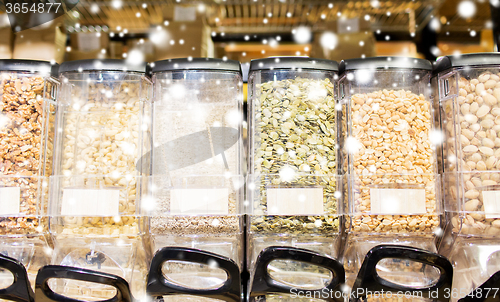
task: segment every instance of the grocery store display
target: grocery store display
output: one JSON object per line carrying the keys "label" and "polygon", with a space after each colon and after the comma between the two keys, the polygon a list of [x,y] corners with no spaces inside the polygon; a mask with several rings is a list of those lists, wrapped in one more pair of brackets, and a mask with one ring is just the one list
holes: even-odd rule
{"label": "grocery store display", "polygon": [[2,202],[0,225],[0,235],[6,235],[40,233],[48,225],[41,225],[40,220],[46,211],[46,195],[47,181],[44,177],[50,176],[52,168],[55,110],[55,93],[57,86],[55,79],[51,77],[52,66],[49,62],[21,60],[0,60],[0,71],[1,81],[0,85],[1,111],[0,140],[0,180],[2,196],[7,196]]}
{"label": "grocery store display", "polygon": [[[237,271],[243,268],[243,191],[244,187],[242,125],[243,117],[242,76],[239,62],[230,60],[194,58],[159,61],[153,63],[152,71],[155,88],[153,127],[152,175],[151,205],[147,207],[152,252],[167,248],[189,248],[227,258],[237,264]],[[169,297],[168,301],[197,301],[201,298],[185,297],[193,289],[211,287],[213,282],[224,282],[226,274],[215,274],[212,268],[187,261],[183,263],[168,261],[163,267],[163,274],[172,280],[176,280],[185,287],[185,292],[179,291]]]}
{"label": "grocery store display", "polygon": [[[462,58],[446,58],[438,62],[436,69],[439,73],[439,85],[446,85],[441,87],[439,97],[443,109],[443,131],[446,138],[444,143],[445,161],[445,182],[449,184],[447,192],[447,202],[456,202],[452,198],[459,199],[459,205],[449,204],[449,208],[455,213],[459,212],[468,213],[463,221],[456,215],[452,218],[453,232],[467,234],[495,235],[500,233],[500,221],[494,217],[497,212],[494,197],[496,186],[500,180],[500,174],[495,172],[500,171],[500,163],[496,160],[500,155],[500,139],[496,136],[500,129],[497,117],[500,113],[500,63],[497,55],[489,54],[466,55]],[[460,60],[473,60],[477,62],[471,67],[469,63],[466,70]],[[452,73],[443,74],[446,69],[452,69]]]}
{"label": "grocery store display", "polygon": [[[354,195],[354,212],[365,214],[379,214],[380,216],[365,215],[353,218],[353,232],[431,232],[440,225],[437,214],[438,208],[435,191],[436,176],[435,172],[434,155],[429,136],[431,129],[431,116],[429,100],[422,94],[418,95],[406,90],[379,90],[371,93],[359,93],[352,96],[350,105],[352,112],[352,138],[363,145],[352,157],[353,168],[352,174],[355,178],[359,176],[359,182],[353,185],[359,187],[360,192]],[[392,189],[397,190],[425,189],[425,204],[413,204],[421,207],[413,209],[408,203],[408,214],[418,210],[421,215],[389,215],[398,209],[388,209],[374,201],[380,198],[380,193],[387,192]],[[377,192],[376,186],[383,190]]]}
{"label": "grocery store display", "polygon": [[[338,173],[338,146],[337,113],[335,109],[335,82],[338,65],[335,61],[295,57],[282,57],[253,60],[250,65],[248,94],[249,152],[247,187],[248,212],[247,231],[247,263],[250,276],[250,288],[259,282],[256,264],[257,256],[268,247],[273,246],[304,249],[332,257],[337,257],[339,252],[340,216],[342,178]],[[283,277],[286,284],[294,284],[298,289],[311,283],[321,284],[328,272],[321,268],[297,261],[285,261],[280,259],[272,265],[277,274]],[[276,299],[276,294],[271,294],[256,298]]]}
{"label": "grocery store display", "polygon": [[484,282],[500,268],[497,260],[500,254],[500,246],[497,237],[500,232],[500,213],[497,200],[500,177],[500,170],[497,166],[500,142],[497,133],[500,129],[497,117],[500,112],[500,55],[496,53],[486,53],[444,57],[436,63],[434,70],[435,99],[440,102],[443,137],[444,191],[445,209],[449,218],[447,236],[439,250],[455,264],[455,281],[452,288],[458,293],[452,301],[465,297],[476,287]]}
{"label": "grocery store display", "polygon": [[[168,236],[176,237],[178,241],[186,240],[183,244],[191,244],[190,238],[197,236],[217,237],[234,236],[230,241],[234,241],[242,233],[241,210],[243,178],[242,174],[242,150],[241,123],[242,119],[241,76],[239,62],[227,60],[211,59],[176,59],[154,63],[153,76],[157,97],[154,104],[153,175],[155,206],[151,213],[150,227],[154,239],[165,241]],[[190,101],[185,100],[187,95],[191,96]],[[153,249],[162,247],[162,243]],[[202,245],[207,243],[197,242]]]}
{"label": "grocery store display", "polygon": [[[38,268],[51,262],[58,265],[57,272],[112,274],[130,286],[136,298],[145,298],[148,260],[157,251],[150,291],[170,301],[238,300],[245,259],[249,277],[247,297],[252,301],[284,301],[291,298],[290,287],[313,294],[324,288],[339,293],[345,280],[350,290],[407,288],[428,292],[451,284],[451,270],[444,258],[436,254],[436,244],[442,235],[440,252],[451,260],[456,273],[452,288],[458,294],[435,299],[456,301],[496,280],[500,247],[496,239],[500,232],[500,78],[500,54],[486,53],[444,57],[433,66],[426,60],[390,57],[353,59],[337,62],[303,57],[282,57],[253,60],[250,65],[248,88],[248,170],[245,178],[243,140],[243,87],[240,63],[232,60],[197,58],[173,59],[151,63],[151,81],[144,65],[137,66],[122,60],[88,60],[65,62],[60,67],[47,62],[0,59],[0,289],[10,285],[9,263],[23,265],[32,284]],[[118,291],[108,284],[88,284],[77,278],[49,281],[52,290],[77,299],[111,299]],[[365,295],[366,301],[429,301],[428,297],[382,297]],[[388,282],[382,287],[372,282],[370,268]],[[335,260],[343,254],[345,273]],[[341,301],[328,296],[327,301]]]}
{"label": "grocery store display", "polygon": [[[256,125],[260,134],[256,138],[256,142],[259,146],[255,153],[255,172],[264,175],[278,175],[287,171],[314,175],[309,177],[305,176],[295,180],[293,184],[305,186],[318,183],[324,186],[326,202],[319,211],[329,214],[337,214],[337,202],[334,196],[337,186],[335,177],[329,177],[337,173],[336,144],[336,128],[334,92],[334,86],[329,77],[319,80],[300,77],[262,83],[256,91],[255,101],[256,113],[260,114],[260,120]],[[270,213],[273,209],[268,209],[268,197],[266,193],[266,187],[263,183],[260,187],[260,206],[254,210],[251,227],[251,231],[262,233],[269,232],[312,233],[330,233],[338,230],[338,221],[337,217],[319,216],[295,216],[281,217],[277,215],[264,215],[260,218],[258,214]],[[279,184],[281,180],[277,178],[269,181],[273,184]],[[325,177],[316,177],[316,175],[325,175]]]}
{"label": "grocery store display", "polygon": [[356,234],[361,233],[431,233],[440,226],[440,208],[437,192],[439,181],[436,165],[436,156],[432,142],[432,130],[433,113],[428,94],[431,65],[428,61],[406,58],[369,58],[346,60],[342,64],[344,75],[340,82],[342,103],[348,115],[344,120],[347,125],[345,149],[349,164],[348,168],[350,188],[349,196],[351,203],[349,211],[352,219],[351,231]]}
{"label": "grocery store display", "polygon": [[[0,202],[0,253],[23,264],[32,282],[38,268],[50,262],[48,224],[47,210],[48,196],[48,176],[52,174],[55,114],[58,83],[53,74],[59,65],[53,65],[49,62],[24,60],[0,60]],[[2,283],[9,273],[2,273]]]}
{"label": "grocery store display", "polygon": [[[58,98],[57,128],[55,151],[55,176],[51,177],[49,210],[50,218],[50,231],[54,241],[53,264],[91,269],[121,276],[129,282],[134,293],[139,297],[144,294],[147,267],[145,243],[145,220],[141,213],[141,199],[147,188],[151,151],[152,84],[145,74],[145,65],[136,66],[122,60],[82,60],[66,62],[59,67],[61,88]],[[63,284],[57,282],[57,289],[78,295],[87,287],[73,280]],[[88,289],[90,296],[112,298],[114,289],[96,286]]]}
{"label": "grocery store display", "polygon": [[[62,63],[60,70],[62,85],[58,101],[60,105],[57,118],[58,128],[56,158],[57,190],[53,189],[53,208],[58,216],[56,228],[64,228],[57,235],[87,234],[104,235],[129,233],[138,234],[138,222],[135,216],[138,212],[138,201],[141,182],[136,177],[149,174],[142,162],[151,162],[146,156],[151,147],[151,83],[144,75],[145,66],[126,66],[122,60],[84,60]],[[71,198],[85,198],[87,193],[101,195],[92,199],[92,206],[89,200],[84,208],[71,207]],[[90,191],[79,191],[78,185],[94,189],[105,187],[120,188],[120,192],[102,191],[103,195]],[[108,200],[107,207],[99,207],[99,199]]]}
{"label": "grocery store display", "polygon": [[[441,229],[441,219],[442,209],[440,195],[440,176],[437,169],[437,156],[433,138],[437,132],[434,128],[434,111],[430,101],[430,79],[432,67],[430,62],[418,59],[404,58],[374,58],[346,60],[340,63],[339,101],[342,108],[342,127],[345,137],[343,148],[344,169],[348,176],[347,230],[348,234],[344,256],[348,283],[351,287],[365,257],[371,248],[381,244],[393,244],[415,247],[432,252],[437,252],[436,239]],[[401,284],[413,284],[424,285],[426,278],[413,277],[409,280],[406,275],[401,275],[401,268],[415,276],[422,268],[421,264],[393,259],[388,259],[378,264],[384,271],[398,276],[395,281]]]}

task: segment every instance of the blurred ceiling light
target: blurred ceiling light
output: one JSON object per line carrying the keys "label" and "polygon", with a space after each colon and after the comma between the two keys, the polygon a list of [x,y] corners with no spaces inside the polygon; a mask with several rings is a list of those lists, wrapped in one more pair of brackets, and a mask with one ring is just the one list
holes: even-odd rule
{"label": "blurred ceiling light", "polygon": [[123,2],[120,0],[113,0],[111,4],[114,9],[119,9],[123,6]]}
{"label": "blurred ceiling light", "polygon": [[91,13],[96,14],[99,12],[99,6],[95,3],[91,5],[90,9]]}

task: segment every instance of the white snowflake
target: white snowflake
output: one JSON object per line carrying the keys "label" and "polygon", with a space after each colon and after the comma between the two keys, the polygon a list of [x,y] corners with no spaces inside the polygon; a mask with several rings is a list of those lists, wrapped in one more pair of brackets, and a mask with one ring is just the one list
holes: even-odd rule
{"label": "white snowflake", "polygon": [[295,177],[295,170],[291,167],[287,165],[280,169],[279,174],[281,180],[286,182],[287,181],[292,181]]}
{"label": "white snowflake", "polygon": [[370,0],[370,4],[373,8],[377,8],[380,7],[380,2],[377,0],[372,0],[371,2]]}
{"label": "white snowflake", "polygon": [[459,16],[465,19],[473,17],[476,13],[477,8],[475,3],[474,2],[469,0],[464,0],[466,1],[461,1],[458,5],[457,9],[458,13]]}
{"label": "white snowflake", "polygon": [[323,48],[327,48],[331,50],[335,49],[338,44],[338,39],[337,35],[332,32],[326,32],[322,34],[320,39],[320,43]]}
{"label": "white snowflake", "polygon": [[90,8],[91,12],[91,13],[96,14],[100,11],[98,10],[100,10],[98,5],[94,3],[95,4],[92,4]]}
{"label": "white snowflake", "polygon": [[120,0],[113,0],[112,3],[112,7],[115,9],[119,9],[123,6],[123,2]]}
{"label": "white snowflake", "polygon": [[293,36],[295,42],[301,44],[308,43],[310,40],[312,36],[312,34],[310,28],[305,26],[300,26],[293,32],[294,36],[294,38]]}
{"label": "white snowflake", "polygon": [[441,28],[441,24],[438,18],[434,17],[430,20],[429,25],[430,29],[436,32],[439,32]]}
{"label": "white snowflake", "polygon": [[433,55],[437,57],[441,55],[441,50],[436,46],[432,46],[430,49],[430,51]]}

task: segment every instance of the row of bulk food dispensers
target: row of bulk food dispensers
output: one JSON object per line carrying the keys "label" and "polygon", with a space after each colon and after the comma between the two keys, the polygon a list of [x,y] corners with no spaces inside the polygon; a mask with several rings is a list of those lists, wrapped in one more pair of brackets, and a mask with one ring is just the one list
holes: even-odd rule
{"label": "row of bulk food dispensers", "polygon": [[268,58],[252,61],[248,78],[248,135],[244,149],[243,86],[239,61],[211,59],[174,59],[138,66],[122,60],[89,60],[66,62],[59,66],[39,61],[0,60],[1,86],[0,153],[0,299],[18,301],[127,301],[160,298],[175,301],[322,301],[488,301],[499,296],[500,238],[500,54],[478,54],[443,58],[434,65],[425,60],[406,58],[365,58],[337,62],[299,57]]}

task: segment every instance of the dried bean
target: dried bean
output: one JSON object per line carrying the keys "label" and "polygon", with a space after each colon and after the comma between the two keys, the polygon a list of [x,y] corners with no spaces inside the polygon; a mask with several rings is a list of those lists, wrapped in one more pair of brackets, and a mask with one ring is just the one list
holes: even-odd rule
{"label": "dried bean", "polygon": [[[457,131],[463,136],[467,137],[468,141],[460,139],[458,154],[462,154],[462,158],[458,158],[457,165],[450,165],[449,169],[465,172],[470,172],[463,175],[464,178],[469,178],[465,185],[463,210],[469,213],[460,225],[456,216],[452,218],[453,232],[461,232],[465,234],[488,234],[493,235],[500,234],[500,220],[484,215],[484,200],[483,191],[497,191],[498,175],[490,172],[497,172],[500,168],[498,159],[500,155],[500,129],[498,116],[500,116],[500,74],[494,74],[490,72],[484,72],[476,78],[468,79],[462,77],[459,81],[459,87],[460,95],[464,97],[467,103],[462,104],[460,112],[458,116],[459,122]],[[467,111],[467,104],[472,100],[482,99],[485,103],[476,109],[478,111]],[[458,194],[451,185],[446,187],[450,198],[458,198]],[[455,155],[454,147],[447,147],[448,157]],[[450,114],[449,107],[444,106],[445,118],[449,120]],[[450,130],[446,128],[448,138],[447,143],[453,143]],[[475,106],[473,101],[468,108]]]}
{"label": "dried bean", "polygon": [[[356,94],[351,97],[352,123],[352,135],[355,140],[355,146],[348,146],[352,155],[354,183],[354,214],[350,228],[355,232],[396,233],[426,233],[433,232],[440,224],[436,199],[435,186],[436,179],[435,174],[434,155],[429,138],[431,127],[431,115],[429,101],[422,95],[417,95],[409,91],[382,90],[370,93]],[[425,189],[425,199],[426,213],[418,215],[371,215],[371,201],[370,188],[374,186],[385,186],[392,189],[414,187]],[[469,153],[475,152],[478,148],[474,146],[467,146]],[[473,104],[469,110],[477,111],[479,107]],[[461,140],[467,142],[468,138],[464,135]]]}

